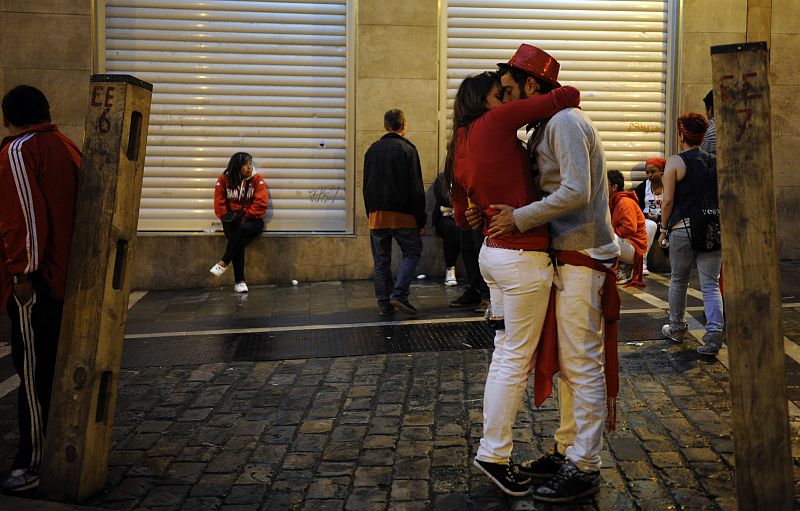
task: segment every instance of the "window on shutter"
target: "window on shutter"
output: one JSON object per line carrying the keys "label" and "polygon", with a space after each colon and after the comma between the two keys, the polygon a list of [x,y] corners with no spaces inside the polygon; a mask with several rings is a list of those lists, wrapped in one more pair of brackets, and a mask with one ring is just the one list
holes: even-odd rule
{"label": "window on shutter", "polygon": [[345,0],[268,1],[182,0],[105,0],[105,72],[131,74],[154,84],[139,222],[139,231],[198,231],[220,227],[211,207],[215,181],[235,151],[250,152],[269,188],[271,200],[267,231],[302,231],[343,232],[352,230],[352,183],[347,171],[351,152],[347,129],[351,118],[348,83],[352,74],[348,67],[348,20],[352,17]]}
{"label": "window on shutter", "polygon": [[496,63],[508,61],[522,41],[540,47],[555,57],[561,64],[559,82],[580,88],[582,95],[582,108],[591,118],[600,132],[607,158],[607,168],[618,168],[634,182],[644,179],[643,163],[646,158],[665,154],[665,130],[671,134],[671,126],[665,126],[665,117],[672,96],[668,82],[668,21],[671,12],[667,0],[620,1],[589,0],[448,0],[446,12],[446,96],[447,133],[451,127],[453,98],[459,85],[466,75],[496,68]]}

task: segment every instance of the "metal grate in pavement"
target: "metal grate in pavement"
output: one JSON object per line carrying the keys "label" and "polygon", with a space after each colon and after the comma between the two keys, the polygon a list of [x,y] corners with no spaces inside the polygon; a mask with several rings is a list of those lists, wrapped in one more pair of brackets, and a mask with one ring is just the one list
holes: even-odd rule
{"label": "metal grate in pavement", "polygon": [[334,329],[302,330],[283,332],[215,335],[209,336],[161,337],[126,340],[123,353],[122,366],[126,368],[180,365],[194,365],[223,362],[276,360],[337,357],[381,354],[492,348],[493,333],[486,324],[482,322],[377,326]]}

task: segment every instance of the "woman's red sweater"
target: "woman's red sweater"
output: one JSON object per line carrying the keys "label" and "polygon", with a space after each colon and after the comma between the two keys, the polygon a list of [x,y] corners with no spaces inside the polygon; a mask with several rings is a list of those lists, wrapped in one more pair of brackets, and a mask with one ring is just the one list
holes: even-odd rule
{"label": "woman's red sweater", "polygon": [[[564,86],[545,94],[503,104],[488,111],[465,127],[459,128],[455,154],[452,199],[456,223],[463,229],[469,229],[464,213],[468,206],[468,198],[483,211],[487,218],[483,232],[488,235],[489,218],[498,212],[489,208],[489,204],[506,204],[516,208],[524,206],[539,199],[540,194],[533,180],[530,158],[527,151],[517,136],[518,129],[526,124],[548,118],[564,108],[579,106],[580,92],[572,87]],[[523,233],[514,233],[492,239],[492,246],[511,249],[534,250],[545,250],[549,248],[548,229],[543,225]]]}

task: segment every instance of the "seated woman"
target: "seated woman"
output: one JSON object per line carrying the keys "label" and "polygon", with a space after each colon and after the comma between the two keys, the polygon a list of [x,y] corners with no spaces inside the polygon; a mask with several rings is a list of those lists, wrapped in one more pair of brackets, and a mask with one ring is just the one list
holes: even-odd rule
{"label": "seated woman", "polygon": [[663,326],[662,333],[665,337],[681,343],[688,328],[685,318],[688,283],[693,267],[697,268],[702,293],[706,321],[703,339],[705,344],[697,348],[698,353],[712,356],[717,354],[722,344],[724,323],[723,306],[719,284],[722,254],[720,249],[709,251],[697,251],[692,247],[690,218],[702,210],[705,196],[717,197],[716,157],[699,148],[707,127],[707,121],[700,113],[689,113],[678,118],[679,142],[684,151],[669,158],[665,168],[660,245],[669,247],[671,274],[668,296],[669,308],[669,324]]}
{"label": "seated woman", "polygon": [[658,236],[658,227],[661,221],[661,206],[663,191],[663,184],[662,177],[666,161],[664,158],[656,157],[645,160],[645,171],[648,178],[638,185],[635,189],[639,204],[644,214],[648,240],[647,250],[644,255],[643,270],[643,275],[649,274],[647,267],[647,256],[654,241]]}
{"label": "seated woman", "polygon": [[243,152],[237,152],[230,158],[227,168],[219,177],[216,183],[214,195],[214,210],[216,215],[222,222],[225,235],[228,241],[223,256],[209,271],[216,276],[221,276],[232,261],[234,269],[235,292],[240,293],[248,292],[244,274],[245,258],[245,247],[263,231],[264,225],[263,219],[268,207],[269,197],[268,189],[261,175],[254,172],[255,168],[250,154]]}
{"label": "seated woman", "polygon": [[[516,232],[492,238],[486,237],[479,256],[480,270],[491,292],[490,314],[497,320],[494,349],[485,387],[483,410],[483,434],[474,464],[507,494],[514,496],[525,495],[530,489],[524,485],[529,480],[515,471],[510,460],[512,448],[512,429],[532,365],[532,357],[539,340],[548,304],[553,275],[549,254],[548,226],[543,225],[523,233]],[[505,204],[520,207],[539,199],[539,193],[533,179],[529,154],[517,137],[518,127],[547,118],[564,108],[577,106],[580,92],[570,87],[561,87],[548,92],[543,91],[544,84],[537,84],[537,90],[526,99],[503,104],[499,76],[496,72],[485,72],[479,75],[466,78],[460,85],[455,98],[453,128],[448,142],[445,169],[446,183],[452,183],[452,200],[456,223],[463,229],[470,228],[464,214],[470,200],[489,217],[498,212],[489,208],[489,204]],[[488,221],[483,231],[488,234]]]}

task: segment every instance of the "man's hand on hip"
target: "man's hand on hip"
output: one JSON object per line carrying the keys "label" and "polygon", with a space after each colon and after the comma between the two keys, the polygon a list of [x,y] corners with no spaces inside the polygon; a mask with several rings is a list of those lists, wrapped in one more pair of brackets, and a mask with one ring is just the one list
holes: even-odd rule
{"label": "man's hand on hip", "polygon": [[519,232],[515,223],[513,213],[516,208],[506,205],[490,205],[490,208],[498,211],[498,213],[490,218],[489,233],[490,237],[496,237],[508,234]]}
{"label": "man's hand on hip", "polygon": [[482,211],[477,207],[471,207],[465,210],[465,217],[470,226],[471,230],[480,230],[482,227],[485,219]]}

